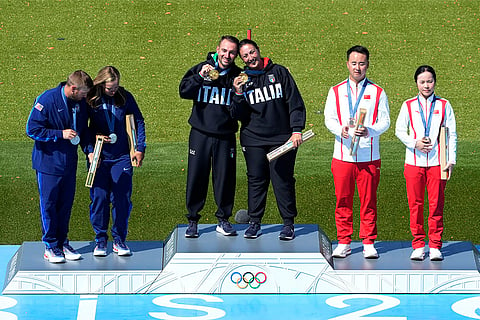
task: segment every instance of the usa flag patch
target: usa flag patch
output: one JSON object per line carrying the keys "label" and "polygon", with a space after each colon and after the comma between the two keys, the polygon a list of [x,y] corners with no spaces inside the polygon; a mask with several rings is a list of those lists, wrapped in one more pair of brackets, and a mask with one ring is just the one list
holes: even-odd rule
{"label": "usa flag patch", "polygon": [[42,111],[44,106],[42,104],[38,103],[36,104],[35,104],[34,108],[38,110],[38,111]]}

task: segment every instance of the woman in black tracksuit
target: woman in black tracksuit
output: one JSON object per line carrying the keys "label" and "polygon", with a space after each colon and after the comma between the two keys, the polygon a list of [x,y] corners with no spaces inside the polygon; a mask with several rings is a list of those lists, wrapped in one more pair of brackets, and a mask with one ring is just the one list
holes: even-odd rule
{"label": "woman in black tracksuit", "polygon": [[296,148],[269,163],[266,154],[287,142],[292,141],[294,148],[298,147],[302,142],[301,132],[305,126],[305,105],[294,80],[287,69],[281,65],[275,64],[268,58],[261,57],[259,48],[254,41],[246,39],[240,42],[239,55],[246,65],[245,72],[248,76],[248,80],[240,76],[234,79],[235,94],[230,108],[233,116],[242,122],[240,133],[240,141],[247,165],[248,189],[248,212],[250,220],[250,224],[244,235],[245,238],[257,238],[261,233],[261,222],[265,209],[268,187],[271,179],[278,207],[284,226],[279,236],[280,240],[290,240],[294,238],[294,220],[297,215],[294,170],[296,155]]}

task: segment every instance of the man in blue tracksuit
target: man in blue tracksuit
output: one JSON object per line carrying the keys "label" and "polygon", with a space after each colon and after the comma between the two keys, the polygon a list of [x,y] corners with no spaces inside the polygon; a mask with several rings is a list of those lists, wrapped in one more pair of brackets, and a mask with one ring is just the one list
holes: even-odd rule
{"label": "man in blue tracksuit", "polygon": [[79,70],[69,75],[66,82],[62,82],[55,88],[46,91],[36,98],[27,122],[26,131],[27,135],[35,141],[32,154],[32,166],[36,173],[40,202],[40,211],[42,226],[42,240],[45,244],[44,258],[53,263],[60,263],[69,260],[77,260],[82,256],[70,246],[67,239],[70,218],[75,192],[77,163],[78,159],[77,148],[78,144],[82,145],[82,150],[87,154],[93,152],[87,146],[89,141],[87,125],[87,114],[85,98],[93,83],[89,75],[83,71]]}

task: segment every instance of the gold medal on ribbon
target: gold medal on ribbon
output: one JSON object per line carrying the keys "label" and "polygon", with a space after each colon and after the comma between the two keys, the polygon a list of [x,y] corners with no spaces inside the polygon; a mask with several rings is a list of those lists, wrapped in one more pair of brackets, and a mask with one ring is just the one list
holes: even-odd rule
{"label": "gold medal on ribbon", "polygon": [[219,71],[215,69],[213,69],[209,71],[209,76],[211,80],[217,80],[219,77]]}
{"label": "gold medal on ribbon", "polygon": [[246,83],[247,82],[249,78],[247,74],[245,72],[241,72],[239,75],[241,78],[242,82]]}

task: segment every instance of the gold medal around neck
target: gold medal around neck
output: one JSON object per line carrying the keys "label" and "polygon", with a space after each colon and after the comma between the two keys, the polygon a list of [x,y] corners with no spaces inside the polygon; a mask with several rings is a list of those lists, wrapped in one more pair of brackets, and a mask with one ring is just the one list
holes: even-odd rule
{"label": "gold medal around neck", "polygon": [[245,72],[241,72],[239,75],[242,81],[242,82],[246,83],[247,82],[249,78],[247,74]]}
{"label": "gold medal around neck", "polygon": [[219,77],[219,71],[215,69],[213,69],[208,72],[210,73],[208,73],[211,80],[217,80]]}

